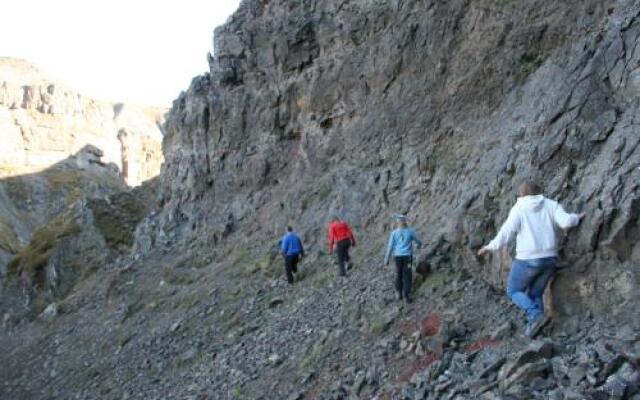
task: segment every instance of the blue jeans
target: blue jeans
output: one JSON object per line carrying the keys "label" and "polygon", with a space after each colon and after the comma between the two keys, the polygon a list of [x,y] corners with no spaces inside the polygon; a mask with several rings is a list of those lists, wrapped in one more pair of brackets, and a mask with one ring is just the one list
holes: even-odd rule
{"label": "blue jeans", "polygon": [[529,322],[533,321],[540,315],[544,313],[543,302],[543,294],[548,282],[555,272],[557,261],[557,257],[549,257],[544,258],[525,260],[514,259],[507,283],[507,294],[516,305],[527,313]]}

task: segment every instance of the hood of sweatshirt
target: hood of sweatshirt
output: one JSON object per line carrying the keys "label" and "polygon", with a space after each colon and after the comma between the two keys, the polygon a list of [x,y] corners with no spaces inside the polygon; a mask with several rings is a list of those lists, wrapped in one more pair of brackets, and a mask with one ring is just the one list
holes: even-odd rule
{"label": "hood of sweatshirt", "polygon": [[527,210],[538,211],[542,209],[544,204],[544,195],[531,195],[527,196],[519,197],[517,201],[521,207]]}

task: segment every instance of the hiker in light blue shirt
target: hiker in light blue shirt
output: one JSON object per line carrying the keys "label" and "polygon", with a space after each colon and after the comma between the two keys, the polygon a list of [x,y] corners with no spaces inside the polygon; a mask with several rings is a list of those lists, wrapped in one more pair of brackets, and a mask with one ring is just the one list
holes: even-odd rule
{"label": "hiker in light blue shirt", "polygon": [[418,248],[422,246],[422,242],[417,236],[414,230],[407,226],[407,219],[405,215],[396,215],[397,228],[391,232],[384,260],[385,265],[389,265],[390,257],[393,256],[396,266],[396,281],[395,285],[397,293],[397,299],[402,300],[403,296],[407,303],[411,303],[410,293],[412,280],[411,264],[413,255],[413,241],[417,244]]}

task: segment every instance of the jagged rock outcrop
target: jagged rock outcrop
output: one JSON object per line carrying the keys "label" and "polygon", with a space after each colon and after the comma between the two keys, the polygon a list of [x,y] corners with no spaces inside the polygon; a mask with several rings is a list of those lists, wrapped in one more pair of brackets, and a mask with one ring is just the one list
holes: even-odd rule
{"label": "jagged rock outcrop", "polygon": [[37,314],[49,304],[63,298],[70,292],[77,280],[107,265],[123,253],[127,252],[133,243],[133,233],[137,224],[147,212],[148,193],[153,191],[151,182],[132,190],[126,185],[116,165],[102,162],[103,152],[95,146],[87,145],[76,154],[40,172],[0,178],[0,283],[3,296],[0,302],[0,313],[7,313],[15,317]]}
{"label": "jagged rock outcrop", "polygon": [[122,172],[128,184],[134,186],[157,175],[162,162],[161,145],[162,135],[160,129],[166,110],[158,108],[146,108],[122,104],[111,104],[86,97],[60,83],[53,81],[31,64],[23,60],[1,57],[0,62],[0,129],[4,146],[0,150],[0,166],[5,170],[13,170],[17,173],[45,168],[70,156],[89,143],[103,150],[105,162],[113,162]]}
{"label": "jagged rock outcrop", "polygon": [[391,213],[406,210],[430,241],[429,257],[438,265],[465,268],[500,287],[510,260],[507,252],[483,266],[473,252],[493,235],[513,203],[518,182],[528,177],[542,182],[546,194],[563,202],[569,210],[584,210],[588,216],[576,232],[568,236],[562,261],[568,268],[554,281],[555,305],[560,312],[570,313],[587,308],[603,313],[638,302],[638,185],[640,178],[637,122],[640,88],[640,52],[636,50],[640,27],[639,6],[631,1],[548,2],[538,1],[516,6],[505,1],[454,2],[413,1],[245,1],[227,24],[216,31],[216,53],[210,58],[211,73],[194,79],[191,87],[176,100],[167,120],[164,147],[166,162],[161,179],[162,211],[153,221],[156,237],[166,244],[196,238],[215,244],[224,238],[268,242],[288,221],[297,225],[313,246],[321,244],[325,224],[332,211],[341,213],[354,223],[372,249],[381,241]]}
{"label": "jagged rock outcrop", "polygon": [[[637,399],[640,386],[640,321],[638,317],[638,191],[640,154],[637,135],[640,7],[635,1],[550,1],[458,0],[443,2],[415,0],[245,0],[227,24],[217,30],[210,73],[194,79],[189,89],[176,100],[167,120],[163,146],[166,161],[158,181],[158,205],[137,229],[134,254],[121,256],[85,279],[33,321],[5,315],[0,336],[1,390],[14,398],[375,399]],[[484,262],[474,252],[495,233],[514,201],[516,187],[524,177],[542,181],[546,194],[587,215],[581,226],[563,239],[562,269],[552,286],[553,319],[535,343],[522,337],[523,315],[509,303],[502,288],[510,257],[507,252]],[[393,298],[393,270],[379,267],[392,212],[406,212],[429,246],[419,254],[429,265],[414,283],[414,304],[404,305]],[[337,212],[353,223],[358,243],[347,279],[338,279],[326,250],[326,221]],[[292,288],[285,283],[275,243],[289,222],[301,232],[307,251]],[[113,213],[118,219],[103,223],[100,237],[116,236],[128,241],[136,219],[119,213],[127,199],[92,202],[95,221]],[[112,227],[128,227],[123,236]]]}

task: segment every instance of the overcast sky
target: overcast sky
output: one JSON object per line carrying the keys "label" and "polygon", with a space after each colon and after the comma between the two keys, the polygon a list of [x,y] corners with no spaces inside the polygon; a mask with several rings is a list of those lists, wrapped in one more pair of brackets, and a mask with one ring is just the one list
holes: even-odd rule
{"label": "overcast sky", "polygon": [[241,0],[167,0],[153,1],[131,0],[17,0],[4,2],[1,8],[2,20],[0,24],[0,56],[10,56],[29,60],[53,77],[62,80],[84,94],[106,100],[151,105],[169,106],[182,90],[186,89],[193,77],[208,70],[206,55],[212,48],[213,29],[224,22],[237,7]]}

